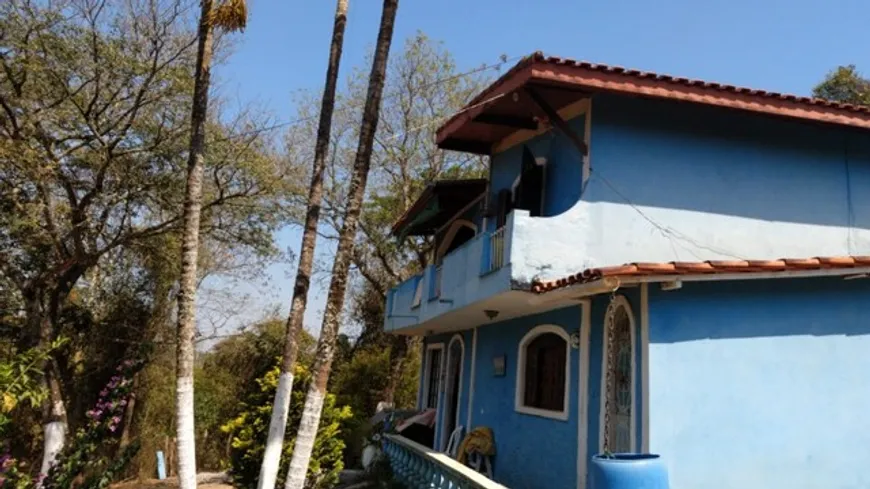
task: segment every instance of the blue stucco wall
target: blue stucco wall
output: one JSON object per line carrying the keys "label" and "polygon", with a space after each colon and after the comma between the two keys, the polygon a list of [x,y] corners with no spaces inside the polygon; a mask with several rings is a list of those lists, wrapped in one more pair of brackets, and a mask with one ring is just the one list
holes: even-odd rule
{"label": "blue stucco wall", "polygon": [[[560,277],[590,267],[615,265],[636,261],[692,261],[709,259],[805,257],[870,254],[870,132],[794,121],[710,107],[600,94],[593,96],[590,145],[591,176],[581,200],[559,216],[542,218],[517,217],[514,230],[513,281],[521,283]],[[563,178],[549,178],[556,184],[580,188],[570,172]],[[555,140],[548,152],[571,156],[571,152],[556,151]]]}
{"label": "blue stucco wall", "polygon": [[[473,409],[473,426],[489,426],[495,433],[497,453],[494,463],[494,477],[500,482],[513,489],[576,489],[577,433],[577,372],[580,350],[572,349],[570,355],[571,367],[569,417],[566,422],[516,412],[514,407],[517,369],[517,348],[522,337],[535,326],[549,324],[561,326],[570,334],[579,330],[581,322],[581,308],[574,307],[482,326],[478,329],[476,379]],[[492,363],[493,357],[506,355],[506,375],[500,378],[493,375]]]}
{"label": "blue stucco wall", "polygon": [[[557,131],[550,131],[492,156],[491,171],[490,202],[494,202],[499,191],[503,189],[510,190],[521,169],[523,145],[527,145],[535,156],[547,158],[545,174],[544,203],[543,216],[555,216],[569,209],[579,200],[582,187],[582,156],[573,144],[563,135]],[[569,125],[575,133],[582,137],[585,130],[585,114],[570,120]]]}
{"label": "blue stucco wall", "polygon": [[844,280],[838,278],[686,284],[680,291],[662,292],[651,286],[649,304],[650,342],[650,427],[651,451],[663,454],[668,462],[672,489],[767,489],[772,487],[846,489],[870,487],[870,476],[865,468],[870,456],[870,387],[866,379],[870,368],[870,300],[870,280]]}

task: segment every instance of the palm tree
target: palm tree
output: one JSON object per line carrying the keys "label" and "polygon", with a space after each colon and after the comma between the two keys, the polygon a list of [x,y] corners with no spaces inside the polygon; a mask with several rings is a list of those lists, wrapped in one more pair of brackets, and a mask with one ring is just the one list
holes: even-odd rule
{"label": "palm tree", "polygon": [[348,193],[349,199],[343,221],[332,271],[330,286],[314,363],[314,378],[308,391],[285,484],[285,489],[303,489],[317,431],[334,353],[346,288],[349,269],[371,161],[372,149],[377,128],[388,59],[399,0],[384,0],[377,42],[367,90],[367,97],[363,112],[358,146]]}
{"label": "palm tree", "polygon": [[323,190],[323,174],[329,145],[337,84],[349,0],[337,0],[324,92],[322,99],[305,223],[291,306],[286,327],[286,333],[279,382],[276,390],[268,434],[257,489],[274,489],[279,468],[293,384],[293,367],[296,361],[298,350],[297,336],[302,327],[313,264]]}
{"label": "palm tree", "polygon": [[194,412],[195,309],[199,237],[206,126],[214,28],[221,27],[229,31],[244,29],[247,16],[245,0],[228,0],[213,10],[213,0],[201,0],[201,11],[198,30],[198,47],[191,118],[191,128],[185,197],[184,202],[180,285],[178,297],[177,331],[176,398],[176,417],[179,489],[195,489],[196,483]]}

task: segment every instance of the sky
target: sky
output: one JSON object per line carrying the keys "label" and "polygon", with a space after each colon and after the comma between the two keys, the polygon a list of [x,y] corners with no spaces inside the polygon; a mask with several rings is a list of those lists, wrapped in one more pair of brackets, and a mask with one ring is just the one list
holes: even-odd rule
{"label": "sky", "polygon": [[[870,72],[870,37],[866,36],[870,5],[866,0],[481,0],[400,0],[394,35],[393,52],[419,30],[444,43],[462,71],[497,62],[502,54],[511,58],[542,50],[545,54],[781,92],[806,95],[826,73],[838,65],[853,64]],[[238,36],[232,57],[216,71],[221,94],[242,104],[250,103],[268,109],[278,121],[293,120],[292,96],[296,90],[320,90],[323,85],[335,6],[334,0],[249,0],[249,22],[246,31]],[[374,0],[350,0],[342,63],[342,77],[361,64],[376,39],[382,2]],[[295,262],[271,265],[268,285],[233,284],[234,290],[250,296],[240,321],[257,320],[277,305],[283,316],[288,310]],[[328,278],[320,277],[313,285],[305,325],[313,334],[319,331]],[[298,252],[301,232],[288,228],[277,234],[278,246]]]}

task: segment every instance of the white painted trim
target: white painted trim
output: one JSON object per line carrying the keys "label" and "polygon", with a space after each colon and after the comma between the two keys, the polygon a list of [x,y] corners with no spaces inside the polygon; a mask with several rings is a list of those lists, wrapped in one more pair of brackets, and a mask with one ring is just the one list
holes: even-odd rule
{"label": "white painted trim", "polygon": [[428,370],[426,368],[428,359],[427,356],[427,345],[421,340],[419,348],[419,352],[421,360],[420,371],[420,384],[418,384],[418,388],[416,408],[419,411],[423,409],[424,394],[426,387],[426,382],[425,382]]}
{"label": "white painted trim", "polygon": [[[539,325],[528,332],[519,342],[516,366],[515,411],[526,414],[561,420],[569,419],[571,356],[570,336],[561,326],[553,325]],[[523,405],[525,382],[525,346],[536,337],[548,333],[554,333],[561,337],[565,342],[566,353],[565,370],[565,379],[563,408],[560,412],[530,407]]]}
{"label": "white painted trim", "polygon": [[641,415],[642,427],[641,449],[643,453],[649,453],[649,432],[650,428],[649,419],[650,412],[649,395],[649,327],[648,304],[648,284],[643,283],[640,289],[640,337],[641,369],[642,411]]}
{"label": "white painted trim", "polygon": [[[429,407],[425,404],[429,397],[429,389],[430,385],[429,378],[431,370],[430,366],[431,360],[431,350],[442,350],[441,357],[441,366],[439,367],[439,371],[443,371],[444,361],[444,344],[443,342],[440,343],[426,344],[426,352],[424,362],[424,372],[423,395],[420,402],[421,410]],[[440,394],[436,400],[436,412],[438,409],[437,403],[438,405],[440,402]],[[440,381],[439,385],[435,387],[440,391]]]}
{"label": "white painted trim", "polygon": [[466,432],[470,432],[472,428],[473,401],[475,392],[476,357],[478,334],[478,325],[473,328],[470,375],[468,401],[466,423]]}
{"label": "white painted trim", "polygon": [[609,305],[605,315],[605,323],[603,327],[601,372],[599,422],[599,451],[604,452],[604,428],[605,420],[607,360],[609,355],[607,341],[607,329],[606,318],[610,315],[610,308],[624,307],[628,316],[632,351],[631,360],[632,383],[631,388],[632,402],[630,424],[631,435],[630,440],[630,452],[636,452],[637,431],[636,427],[637,413],[637,405],[636,384],[637,380],[636,361],[637,356],[636,323],[630,303],[624,295],[617,295]]}
{"label": "white painted trim", "polygon": [[[462,389],[464,368],[465,350],[464,337],[460,334],[455,334],[449,341],[446,351],[446,355],[447,359],[446,364],[447,369],[444,373],[444,406],[443,406],[445,413],[441,415],[442,421],[444,421],[449,394],[448,389],[450,385],[451,372],[449,370],[451,364],[450,359],[453,343],[458,341],[460,346],[459,377],[459,381],[456,387],[457,391],[457,404],[455,407],[456,411],[454,414],[454,427],[461,426],[460,421],[460,412]],[[446,451],[451,433],[446,432],[446,422],[442,422],[439,430],[441,434],[440,441],[441,451]]]}
{"label": "white painted trim", "polygon": [[577,459],[577,489],[585,488],[587,474],[588,430],[588,396],[590,357],[591,300],[583,300],[581,303],[582,311],[580,327],[580,354],[578,362],[578,416]]}
{"label": "white painted trim", "polygon": [[472,229],[476,237],[478,229],[476,225],[471,221],[463,219],[457,219],[452,222],[442,241],[439,245],[436,251],[435,260],[435,264],[441,264],[442,261],[447,248],[452,243],[453,239],[461,227],[467,227]]}

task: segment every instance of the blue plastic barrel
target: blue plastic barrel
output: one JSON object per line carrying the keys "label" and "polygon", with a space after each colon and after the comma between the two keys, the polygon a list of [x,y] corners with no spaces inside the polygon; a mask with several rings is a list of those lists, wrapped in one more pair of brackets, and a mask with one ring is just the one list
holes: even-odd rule
{"label": "blue plastic barrel", "polygon": [[590,489],[669,489],[667,470],[659,455],[647,454],[626,453],[623,454],[596,455],[592,457],[590,476]]}

